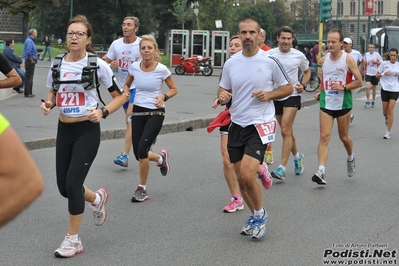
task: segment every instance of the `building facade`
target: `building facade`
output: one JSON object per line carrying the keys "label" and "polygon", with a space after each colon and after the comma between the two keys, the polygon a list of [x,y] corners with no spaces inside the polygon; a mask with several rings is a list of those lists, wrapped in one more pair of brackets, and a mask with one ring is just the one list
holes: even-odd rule
{"label": "building facade", "polygon": [[17,42],[22,42],[24,41],[23,32],[23,16],[22,14],[14,15],[16,16],[13,15],[5,9],[0,9],[0,18],[1,16],[0,25],[0,40],[14,39],[16,43]]}
{"label": "building facade", "polygon": [[[364,53],[369,35],[370,29],[388,26],[398,25],[399,4],[399,0],[332,0],[332,12],[331,10],[332,18],[324,22],[324,32],[334,28],[338,28],[343,32],[344,36],[352,38],[354,48]],[[320,1],[318,0],[290,0],[289,7],[292,13],[293,12],[298,16],[300,16],[297,11],[292,9],[304,4],[318,10]],[[366,5],[374,3],[374,13],[371,15],[365,15]],[[312,33],[316,33],[320,30],[317,28],[311,28]]]}

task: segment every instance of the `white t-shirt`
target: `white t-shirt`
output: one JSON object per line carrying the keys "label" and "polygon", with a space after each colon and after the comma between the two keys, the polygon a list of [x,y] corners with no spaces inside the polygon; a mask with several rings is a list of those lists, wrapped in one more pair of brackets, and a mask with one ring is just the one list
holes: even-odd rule
{"label": "white t-shirt", "polygon": [[153,71],[149,72],[145,72],[141,70],[140,65],[141,61],[137,61],[132,64],[129,69],[129,74],[133,76],[136,86],[135,105],[138,106],[150,109],[159,109],[155,107],[156,100],[154,97],[161,95],[162,86],[165,79],[171,75],[170,70],[164,65],[158,62],[156,67]]}
{"label": "white t-shirt", "polygon": [[256,55],[249,57],[244,56],[241,51],[236,53],[235,55],[225,62],[223,69],[223,74],[219,86],[227,90],[232,90],[232,104],[229,110],[231,115],[232,122],[243,127],[251,125],[265,123],[270,121],[274,118],[275,110],[273,101],[262,102],[252,96],[252,92],[262,90],[267,92],[273,90],[273,85],[281,86],[289,84],[289,79],[282,65],[276,58],[271,56],[260,48]]}
{"label": "white t-shirt", "polygon": [[374,54],[370,54],[370,52],[367,52],[364,57],[364,58],[366,65],[366,75],[371,76],[375,76],[377,73],[378,64],[374,64],[373,65],[372,60],[377,60],[380,64],[383,60],[379,53],[377,52],[372,53]]}
{"label": "white t-shirt", "polygon": [[[81,84],[72,83],[74,84],[61,84],[56,94],[56,104],[62,114],[69,117],[80,117],[88,114],[87,108],[91,107],[96,108],[98,107],[99,99],[97,91],[95,87],[89,90],[85,90]],[[81,80],[81,76],[83,67],[87,66],[88,59],[87,52],[85,57],[79,61],[75,62],[66,62],[63,58],[61,62],[60,71],[60,81],[75,80]],[[107,89],[114,85],[112,79],[113,73],[112,71],[108,66],[105,61],[98,59],[96,64],[100,67],[97,70],[98,79],[103,85]],[[53,80],[51,67],[47,76],[46,87],[51,89]],[[106,90],[108,94],[108,90]]]}
{"label": "white t-shirt", "polygon": [[[107,53],[107,58],[118,61],[118,76],[117,78],[122,87],[125,83],[126,79],[130,65],[135,62],[141,60],[139,45],[141,38],[137,37],[133,43],[128,44],[123,42],[124,38],[120,38],[112,42],[112,43]],[[129,89],[135,89],[135,83],[134,81]]]}
{"label": "white t-shirt", "polygon": [[399,63],[397,62],[396,61],[393,65],[390,61],[383,61],[381,65],[378,68],[378,72],[382,74],[383,73],[390,71],[390,75],[383,75],[380,79],[381,87],[386,91],[395,92],[399,92],[399,82],[398,78],[399,70]]}
{"label": "white t-shirt", "polygon": [[[298,72],[299,68],[302,72],[309,68],[309,62],[303,53],[295,49],[291,49],[289,53],[283,53],[276,47],[266,52],[275,57],[280,61],[289,77],[294,88],[294,92],[290,95],[286,97],[278,100],[284,100],[292,96],[300,96],[296,90],[296,86],[299,82],[298,81]],[[276,84],[274,88],[277,88]]]}
{"label": "white t-shirt", "polygon": [[353,50],[349,53],[347,54],[350,56],[354,59],[357,65],[358,65],[363,61],[363,57],[361,53],[358,51],[354,49],[351,49]]}

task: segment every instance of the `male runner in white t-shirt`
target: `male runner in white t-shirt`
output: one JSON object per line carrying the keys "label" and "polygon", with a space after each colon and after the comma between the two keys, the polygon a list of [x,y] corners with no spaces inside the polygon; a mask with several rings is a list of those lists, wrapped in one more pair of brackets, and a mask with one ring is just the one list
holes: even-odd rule
{"label": "male runner in white t-shirt", "polygon": [[[368,108],[370,107],[375,108],[376,88],[377,86],[379,81],[376,77],[377,71],[378,66],[382,63],[383,60],[381,56],[378,52],[375,52],[375,45],[373,44],[369,44],[369,50],[370,51],[365,54],[364,58],[366,69],[365,75],[367,76],[365,77],[366,83],[366,99],[367,99],[365,104],[364,107]],[[372,101],[370,105],[370,102],[370,86],[372,89]]]}
{"label": "male runner in white t-shirt", "polygon": [[[364,66],[364,62],[362,54],[358,51],[354,49],[352,49],[352,43],[353,43],[351,38],[346,37],[345,39],[344,37],[343,47],[345,52],[354,59],[360,71],[362,70]],[[353,111],[352,111],[350,119],[350,125],[354,124],[353,123],[354,117]],[[355,79],[353,75],[352,80],[353,82]]]}
{"label": "male runner in white t-shirt", "polygon": [[[118,80],[122,87],[125,83],[126,78],[128,74],[128,69],[133,62],[141,60],[139,48],[140,37],[136,36],[136,34],[139,28],[139,19],[136,17],[129,17],[124,18],[122,25],[123,37],[114,41],[111,45],[106,55],[107,59],[106,60],[112,69],[118,69]],[[126,127],[124,148],[120,155],[114,159],[114,163],[124,167],[128,166],[129,153],[132,146],[131,127],[128,120],[132,112],[131,107],[129,108],[129,104],[133,104],[136,91],[134,82],[132,82],[130,89],[130,99],[122,106],[126,115],[125,119]]]}
{"label": "male runner in white t-shirt", "polygon": [[[232,124],[229,129],[228,148],[230,160],[234,167],[242,195],[251,212],[250,218],[246,222],[241,231],[242,235],[251,235],[251,239],[262,239],[267,233],[266,223],[268,222],[269,216],[263,205],[262,188],[256,173],[264,159],[264,155],[269,142],[273,141],[275,136],[276,121],[274,117],[274,105],[272,100],[283,98],[293,93],[293,88],[282,66],[278,60],[260,49],[258,45],[260,36],[260,25],[258,21],[252,18],[246,18],[239,23],[238,34],[242,42],[243,50],[238,52],[225,63],[218,91],[218,99],[221,104],[227,104],[232,97],[232,103],[230,110]],[[273,89],[273,84],[277,84],[277,89]]]}
{"label": "male runner in white t-shirt", "polygon": [[[281,128],[281,134],[283,138],[281,158],[280,164],[276,170],[271,173],[272,176],[280,180],[284,180],[286,173],[286,167],[291,151],[294,156],[294,171],[297,176],[304,171],[303,164],[304,155],[298,152],[296,141],[293,131],[293,125],[297,111],[301,109],[301,97],[300,95],[310,80],[311,72],[309,69],[309,63],[304,54],[296,49],[291,48],[292,46],[294,36],[294,32],[289,26],[283,26],[278,30],[277,35],[278,47],[268,51],[269,54],[275,57],[280,61],[288,75],[294,88],[294,92],[287,97],[278,100],[274,100],[275,114]],[[300,69],[304,74],[301,85],[298,80],[298,72]]]}

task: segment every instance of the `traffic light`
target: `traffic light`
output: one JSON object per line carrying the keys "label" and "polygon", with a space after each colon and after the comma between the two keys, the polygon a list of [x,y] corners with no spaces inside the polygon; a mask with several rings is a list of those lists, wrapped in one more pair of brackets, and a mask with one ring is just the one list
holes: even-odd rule
{"label": "traffic light", "polygon": [[332,1],[333,0],[320,0],[320,22],[322,22],[330,18],[332,18],[332,14],[330,13],[332,9],[331,5]]}

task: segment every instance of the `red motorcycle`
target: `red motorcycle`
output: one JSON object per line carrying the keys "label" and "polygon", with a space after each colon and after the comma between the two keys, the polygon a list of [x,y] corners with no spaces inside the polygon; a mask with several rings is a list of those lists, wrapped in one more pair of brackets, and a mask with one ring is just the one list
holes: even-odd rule
{"label": "red motorcycle", "polygon": [[186,56],[182,56],[180,59],[180,63],[175,68],[175,73],[178,75],[182,75],[186,73],[191,74],[196,74],[201,73],[205,76],[209,76],[213,74],[213,69],[211,64],[212,58],[213,57],[208,56],[204,57],[200,56],[196,56],[187,58]]}

